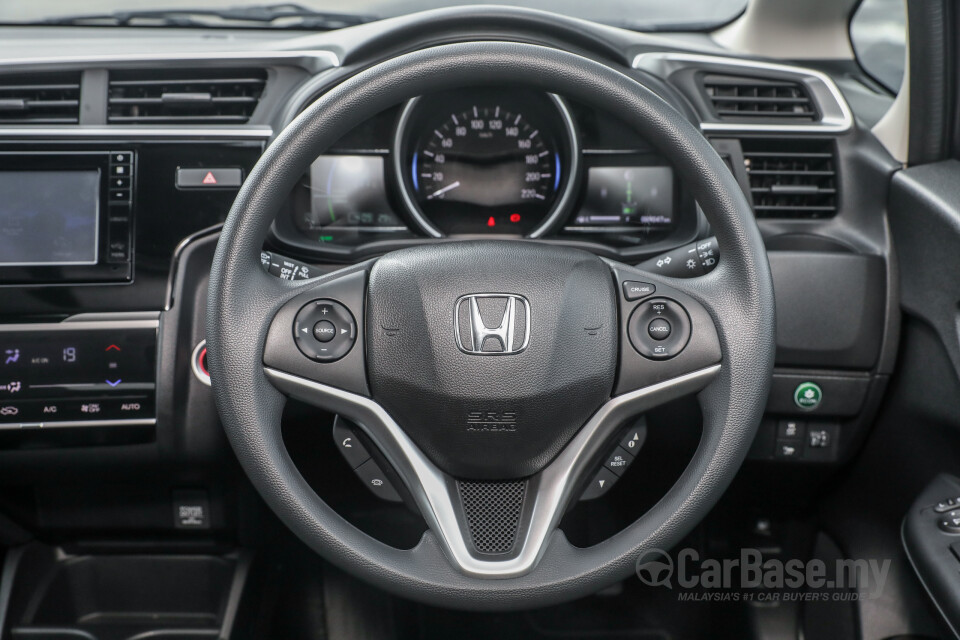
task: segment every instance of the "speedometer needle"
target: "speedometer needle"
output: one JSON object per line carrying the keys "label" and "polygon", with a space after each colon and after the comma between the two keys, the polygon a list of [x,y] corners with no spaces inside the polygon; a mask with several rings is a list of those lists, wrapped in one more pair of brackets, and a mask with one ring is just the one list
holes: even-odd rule
{"label": "speedometer needle", "polygon": [[455,182],[432,193],[427,196],[427,199],[432,199],[443,194],[452,190],[460,186],[460,181],[455,181]]}

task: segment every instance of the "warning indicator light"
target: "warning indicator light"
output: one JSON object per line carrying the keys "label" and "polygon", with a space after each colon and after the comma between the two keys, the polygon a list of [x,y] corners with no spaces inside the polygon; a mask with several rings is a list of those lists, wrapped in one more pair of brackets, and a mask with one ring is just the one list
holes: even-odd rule
{"label": "warning indicator light", "polygon": [[208,171],[202,181],[203,184],[217,184],[217,180],[212,171]]}
{"label": "warning indicator light", "polygon": [[510,222],[515,223],[519,223],[521,219],[521,218],[520,214],[516,213],[514,213],[510,215]]}
{"label": "warning indicator light", "polygon": [[487,222],[487,226],[490,227],[494,227],[496,223],[494,217],[490,216]]}

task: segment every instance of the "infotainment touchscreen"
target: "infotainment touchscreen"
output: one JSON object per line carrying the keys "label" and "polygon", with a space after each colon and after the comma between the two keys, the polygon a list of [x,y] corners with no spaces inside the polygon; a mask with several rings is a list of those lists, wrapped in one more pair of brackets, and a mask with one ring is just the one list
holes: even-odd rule
{"label": "infotainment touchscreen", "polygon": [[92,265],[98,262],[100,175],[99,170],[54,170],[48,171],[6,170],[0,172],[0,266],[67,265]]}

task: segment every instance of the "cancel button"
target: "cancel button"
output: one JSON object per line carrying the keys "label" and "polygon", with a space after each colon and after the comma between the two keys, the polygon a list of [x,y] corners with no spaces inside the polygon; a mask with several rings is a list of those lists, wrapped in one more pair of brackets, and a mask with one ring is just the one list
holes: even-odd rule
{"label": "cancel button", "polygon": [[669,337],[672,331],[671,325],[665,318],[655,318],[648,325],[648,335],[655,340],[663,340]]}

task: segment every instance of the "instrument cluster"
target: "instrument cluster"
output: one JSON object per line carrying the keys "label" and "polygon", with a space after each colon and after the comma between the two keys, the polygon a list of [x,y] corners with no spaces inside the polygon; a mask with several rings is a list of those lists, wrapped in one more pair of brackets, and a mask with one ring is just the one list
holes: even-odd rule
{"label": "instrument cluster", "polygon": [[698,223],[695,204],[680,188],[673,168],[626,124],[556,96],[520,88],[474,88],[422,96],[389,110],[349,134],[314,162],[299,184],[273,230],[278,242],[313,253],[354,254],[362,249],[432,238],[493,236],[561,239],[626,249],[688,241]]}

